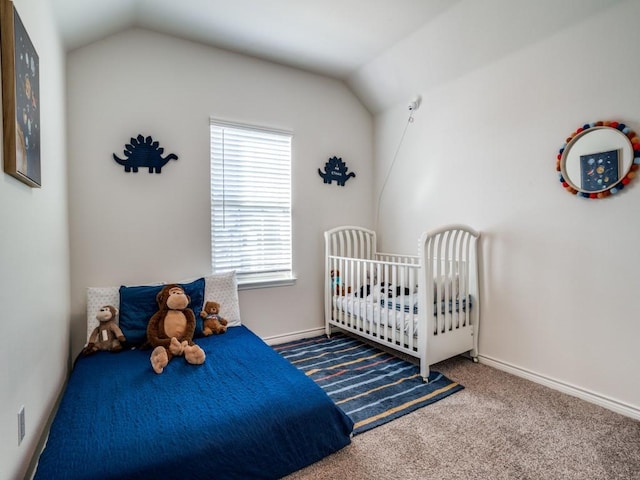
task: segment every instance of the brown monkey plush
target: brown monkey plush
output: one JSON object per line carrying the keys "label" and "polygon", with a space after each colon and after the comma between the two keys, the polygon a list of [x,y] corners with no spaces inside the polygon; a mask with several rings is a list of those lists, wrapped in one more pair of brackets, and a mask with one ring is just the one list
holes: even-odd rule
{"label": "brown monkey plush", "polygon": [[206,301],[203,309],[200,313],[200,315],[203,319],[203,335],[208,336],[214,334],[221,334],[226,332],[228,321],[219,315],[220,305],[219,303],[212,301]]}
{"label": "brown monkey plush", "polygon": [[147,344],[154,347],[150,359],[154,371],[159,375],[174,356],[184,356],[186,361],[191,364],[203,364],[206,356],[202,349],[192,341],[195,329],[195,316],[192,309],[188,308],[190,298],[179,285],[165,285],[156,297],[159,309],[150,319],[147,328]]}
{"label": "brown monkey plush", "polygon": [[116,319],[118,312],[116,308],[110,305],[107,305],[100,308],[96,316],[99,324],[91,333],[87,346],[82,350],[82,354],[87,355],[94,353],[99,350],[116,352],[122,350],[121,342],[127,341],[122,331],[116,323]]}

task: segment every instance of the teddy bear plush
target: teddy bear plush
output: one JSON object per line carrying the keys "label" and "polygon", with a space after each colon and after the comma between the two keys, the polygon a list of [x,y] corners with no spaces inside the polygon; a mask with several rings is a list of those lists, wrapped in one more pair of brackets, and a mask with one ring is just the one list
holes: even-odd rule
{"label": "teddy bear plush", "polygon": [[118,311],[116,308],[110,305],[106,305],[101,307],[96,315],[99,325],[95,327],[91,334],[87,345],[82,351],[82,355],[89,355],[99,351],[106,351],[117,352],[122,350],[121,342],[125,342],[126,339],[116,322]]}
{"label": "teddy bear plush", "polygon": [[214,334],[221,334],[226,332],[227,330],[228,321],[219,315],[220,305],[219,303],[212,301],[206,301],[203,309],[200,313],[200,315],[203,319],[203,335],[208,336]]}
{"label": "teddy bear plush", "polygon": [[196,365],[203,364],[206,357],[204,350],[193,342],[193,337],[195,329],[195,316],[193,310],[189,308],[190,298],[178,284],[165,285],[156,297],[159,309],[150,319],[147,326],[147,341],[145,345],[153,347],[150,359],[153,370],[158,374],[162,373],[164,369],[174,356],[183,356],[188,363]]}

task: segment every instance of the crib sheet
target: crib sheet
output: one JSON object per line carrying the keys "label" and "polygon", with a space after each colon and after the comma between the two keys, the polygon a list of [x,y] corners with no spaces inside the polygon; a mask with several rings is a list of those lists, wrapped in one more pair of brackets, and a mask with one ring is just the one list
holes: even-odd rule
{"label": "crib sheet", "polygon": [[[367,327],[374,325],[382,327],[392,327],[397,329],[408,335],[417,335],[418,318],[417,306],[414,313],[395,308],[395,301],[376,300],[370,295],[364,298],[351,294],[343,296],[334,294],[333,303],[336,309],[364,320]],[[417,302],[417,295],[413,297]],[[398,298],[398,302],[403,301]]]}
{"label": "crib sheet", "polygon": [[[370,327],[372,323],[380,327],[393,327],[397,330],[401,329],[404,334],[417,336],[419,315],[418,295],[401,295],[396,297],[379,299],[371,295],[363,298],[353,294],[333,295],[333,304],[336,309],[364,320],[365,326]],[[461,302],[458,298],[449,302],[441,301],[439,307],[440,316],[450,314],[454,321],[459,320],[459,315],[466,312],[467,304],[471,309],[473,304],[471,295],[468,299],[463,298]],[[434,308],[434,316],[439,313]]]}

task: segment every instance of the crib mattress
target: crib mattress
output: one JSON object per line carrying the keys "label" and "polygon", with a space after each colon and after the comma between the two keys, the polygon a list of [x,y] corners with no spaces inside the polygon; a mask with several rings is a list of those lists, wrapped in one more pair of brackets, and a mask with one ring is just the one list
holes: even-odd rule
{"label": "crib mattress", "polygon": [[392,327],[402,331],[404,334],[417,334],[418,317],[417,313],[404,311],[404,307],[401,311],[395,309],[395,302],[374,301],[370,296],[363,298],[350,294],[344,296],[334,295],[333,300],[335,308],[365,321],[368,327],[371,324],[383,327]]}
{"label": "crib mattress", "polygon": [[[363,320],[368,328],[372,325],[380,327],[392,327],[404,334],[417,336],[419,316],[417,295],[401,295],[396,297],[377,299],[371,296],[362,297],[352,294],[333,296],[333,304],[336,309]],[[465,299],[446,302],[440,302],[439,311],[441,316],[448,314],[455,321],[458,314],[466,312],[467,303],[471,309],[473,301],[469,296],[469,302]],[[434,315],[438,314],[437,305],[434,311]]]}

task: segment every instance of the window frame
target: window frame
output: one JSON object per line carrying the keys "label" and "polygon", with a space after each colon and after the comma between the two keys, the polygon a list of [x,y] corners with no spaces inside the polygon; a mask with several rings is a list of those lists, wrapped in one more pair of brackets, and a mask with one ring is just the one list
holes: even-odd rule
{"label": "window frame", "polygon": [[[216,175],[220,158],[214,154],[214,128],[223,129],[242,130],[257,134],[263,133],[269,135],[288,137],[289,145],[288,157],[285,163],[288,162],[288,192],[288,221],[289,230],[288,255],[289,270],[278,272],[244,272],[236,270],[239,289],[245,289],[262,288],[294,285],[296,281],[294,271],[293,248],[293,203],[292,199],[293,191],[291,178],[293,163],[293,143],[294,137],[293,132],[268,127],[225,121],[210,116],[210,188],[211,256],[211,267],[213,272],[220,272],[224,269],[216,269],[215,245],[216,211],[216,203],[221,201],[213,196],[221,191],[214,186],[214,175]],[[223,168],[227,168],[222,157]]]}

